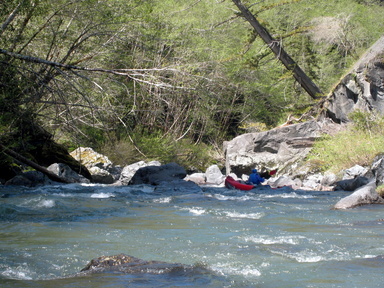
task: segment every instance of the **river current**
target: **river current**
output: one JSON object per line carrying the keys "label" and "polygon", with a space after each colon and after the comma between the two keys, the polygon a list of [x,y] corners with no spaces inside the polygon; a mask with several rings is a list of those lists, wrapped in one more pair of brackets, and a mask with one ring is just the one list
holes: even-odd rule
{"label": "river current", "polygon": [[[194,191],[156,190],[151,186],[142,185],[120,187],[70,184],[35,188],[0,187],[0,287],[112,287],[278,287],[382,287],[384,279],[384,221],[384,205],[371,205],[343,211],[330,209],[336,202],[351,193],[327,191],[295,191],[289,188],[240,191],[223,188],[205,187]],[[154,260],[191,265],[197,268],[188,272],[172,273],[145,273],[127,274],[114,272],[72,277],[92,259],[104,255],[115,255],[121,253],[147,260]]]}

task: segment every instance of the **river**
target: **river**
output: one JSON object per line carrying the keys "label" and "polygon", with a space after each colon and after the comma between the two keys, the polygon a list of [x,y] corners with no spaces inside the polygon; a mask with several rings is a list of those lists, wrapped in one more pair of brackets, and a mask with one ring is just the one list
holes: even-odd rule
{"label": "river", "polygon": [[[350,193],[345,192],[319,191],[295,191],[288,188],[241,191],[223,188],[205,187],[195,191],[156,191],[154,187],[145,185],[118,187],[109,186],[68,184],[35,188],[0,187],[0,287],[74,287],[134,287],[343,287],[382,287],[384,279],[384,221],[384,205],[371,205],[343,211],[330,209],[336,202]],[[155,260],[191,265],[197,268],[187,273],[148,273],[126,274],[114,272],[71,277],[82,269],[92,259],[104,255],[115,255],[122,253],[146,260]],[[199,267],[206,269],[203,273]]]}

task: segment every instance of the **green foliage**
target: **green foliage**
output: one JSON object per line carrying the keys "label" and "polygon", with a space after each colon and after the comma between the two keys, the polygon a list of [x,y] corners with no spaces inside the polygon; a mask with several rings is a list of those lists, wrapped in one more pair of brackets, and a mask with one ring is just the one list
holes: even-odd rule
{"label": "green foliage", "polygon": [[380,185],[376,188],[376,192],[382,197],[384,197],[384,185]]}
{"label": "green foliage", "polygon": [[[313,102],[246,22],[238,14],[232,1],[119,0],[29,1],[6,0],[0,3],[0,19],[1,27],[0,48],[49,61],[88,68],[101,68],[96,71],[63,69],[40,63],[21,60],[0,54],[0,131],[2,138],[11,137],[10,132],[22,131],[19,123],[31,121],[38,123],[70,146],[87,145],[94,147],[111,147],[115,142],[130,157],[122,157],[128,162],[144,157],[165,161],[190,162],[190,166],[201,167],[211,156],[209,147],[220,147],[222,142],[244,132],[247,123],[259,123],[263,127],[270,128],[284,122],[288,113],[301,113],[303,107],[310,107]],[[384,8],[373,1],[300,1],[266,0],[252,6],[259,20],[323,91],[328,91],[344,72],[384,31],[384,24],[379,21]],[[100,72],[103,68],[114,73]]]}
{"label": "green foliage", "polygon": [[315,163],[318,167],[321,166],[323,171],[329,170],[336,172],[349,168],[357,164],[363,166],[369,166],[372,162],[375,156],[382,152],[382,148],[384,145],[384,139],[382,136],[384,129],[384,118],[379,116],[372,117],[373,114],[369,113],[365,113],[358,111],[350,115],[350,118],[354,120],[354,125],[334,136],[324,136],[316,142],[308,158],[309,161]]}
{"label": "green foliage", "polygon": [[173,162],[175,162],[187,169],[195,171],[197,170],[204,171],[210,165],[217,162],[218,156],[212,148],[203,143],[195,144],[190,140],[184,139],[177,141],[171,137],[163,137],[159,134],[145,135],[140,134],[132,139],[125,139],[115,142],[115,144],[102,147],[101,150],[103,154],[107,155],[112,162],[123,166],[129,164],[137,162],[142,160],[149,161],[155,160],[159,161],[163,164]]}

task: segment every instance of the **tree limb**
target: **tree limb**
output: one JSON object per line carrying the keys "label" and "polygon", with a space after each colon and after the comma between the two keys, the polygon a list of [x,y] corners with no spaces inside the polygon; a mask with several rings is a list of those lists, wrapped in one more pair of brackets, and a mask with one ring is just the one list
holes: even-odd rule
{"label": "tree limb", "polygon": [[248,8],[244,6],[240,0],[232,0],[234,4],[238,7],[244,17],[252,26],[256,32],[268,46],[288,70],[293,72],[294,77],[308,94],[314,99],[319,99],[325,94],[312,81],[299,66],[282,47],[280,42],[273,38],[270,34],[258,21],[254,15],[250,12]]}
{"label": "tree limb", "polygon": [[38,171],[42,172],[44,174],[50,179],[57,182],[66,183],[73,183],[65,178],[59,176],[43,167],[32,161],[28,159],[16,152],[6,147],[0,143],[0,148],[3,150],[1,151],[16,159],[33,168]]}

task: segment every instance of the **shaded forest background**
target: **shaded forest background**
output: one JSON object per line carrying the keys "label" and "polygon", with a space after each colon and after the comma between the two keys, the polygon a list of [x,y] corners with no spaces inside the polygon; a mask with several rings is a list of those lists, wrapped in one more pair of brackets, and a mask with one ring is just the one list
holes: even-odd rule
{"label": "shaded forest background", "polygon": [[[25,0],[4,0],[0,5],[0,142],[26,156],[36,143],[50,137],[69,150],[82,146],[89,146],[106,155],[116,164],[128,164],[141,160],[175,161],[191,169],[204,169],[205,165],[222,161],[222,143],[242,133],[269,129],[285,122],[288,115],[301,115],[316,103],[305,92],[241,16],[232,1],[206,0],[145,0],[75,0],[71,1]],[[260,22],[323,91],[329,91],[365,50],[384,33],[384,1],[354,0],[341,1],[313,0],[301,1],[266,0],[254,2],[243,0]]]}

